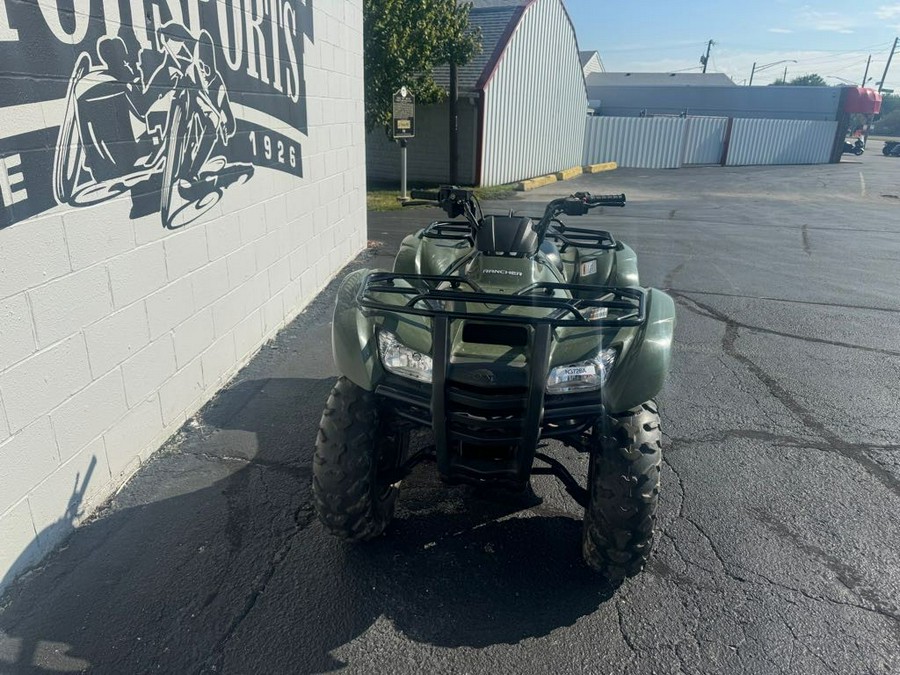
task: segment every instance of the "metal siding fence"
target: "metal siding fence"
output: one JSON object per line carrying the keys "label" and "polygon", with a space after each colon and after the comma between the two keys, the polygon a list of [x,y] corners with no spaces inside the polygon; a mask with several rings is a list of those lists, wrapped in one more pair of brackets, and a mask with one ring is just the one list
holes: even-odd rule
{"label": "metal siding fence", "polygon": [[838,121],[751,119],[734,119],[727,166],[756,165],[803,164],[827,163],[830,159],[831,151],[837,129]]}
{"label": "metal siding fence", "polygon": [[583,163],[592,164],[615,161],[622,168],[680,168],[687,120],[683,118],[670,118],[588,117]]}
{"label": "metal siding fence", "polygon": [[579,165],[582,157],[587,103],[584,80],[575,37],[560,0],[539,0],[527,10],[502,57],[492,80],[485,89],[484,144],[482,151],[482,185],[498,185],[553,172]]}
{"label": "metal siding fence", "polygon": [[702,165],[719,164],[721,161],[728,118],[720,117],[701,117],[688,117],[685,143],[682,161],[682,165]]}

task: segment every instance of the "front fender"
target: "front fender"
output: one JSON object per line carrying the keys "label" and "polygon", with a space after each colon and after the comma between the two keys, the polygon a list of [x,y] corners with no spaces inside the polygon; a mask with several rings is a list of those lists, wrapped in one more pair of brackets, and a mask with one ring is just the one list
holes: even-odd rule
{"label": "front fender", "polygon": [[637,256],[633,249],[627,245],[620,242],[621,248],[616,252],[615,278],[612,285],[619,287],[640,286],[637,260]]}
{"label": "front fender", "polygon": [[360,311],[357,302],[357,295],[364,279],[371,272],[365,268],[353,272],[346,276],[338,290],[332,326],[332,344],[334,361],[340,373],[362,388],[371,391],[384,374],[377,351],[374,322]]}
{"label": "front fender", "polygon": [[671,363],[671,349],[676,320],[674,300],[668,295],[656,289],[649,289],[648,294],[647,322],[612,369],[605,393],[605,400],[608,410],[613,413],[624,412],[655,397],[662,388]]}

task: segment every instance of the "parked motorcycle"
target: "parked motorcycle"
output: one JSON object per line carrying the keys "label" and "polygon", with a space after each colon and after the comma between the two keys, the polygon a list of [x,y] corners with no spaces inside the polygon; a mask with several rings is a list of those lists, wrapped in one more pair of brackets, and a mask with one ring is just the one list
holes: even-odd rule
{"label": "parked motorcycle", "polygon": [[886,141],[882,151],[883,155],[886,156],[900,157],[900,142],[894,141]]}
{"label": "parked motorcycle", "polygon": [[861,156],[864,152],[864,147],[863,143],[861,139],[857,139],[853,144],[845,141],[843,145],[843,154],[852,154],[857,156]]}

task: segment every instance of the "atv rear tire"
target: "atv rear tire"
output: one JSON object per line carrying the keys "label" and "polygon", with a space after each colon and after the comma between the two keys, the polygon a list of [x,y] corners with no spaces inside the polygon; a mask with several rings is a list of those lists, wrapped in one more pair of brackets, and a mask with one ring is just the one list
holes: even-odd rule
{"label": "atv rear tire", "polygon": [[625,413],[609,416],[607,426],[591,456],[588,479],[589,503],[585,510],[582,549],[585,563],[614,583],[641,572],[651,553],[659,491],[661,458],[661,436],[658,409],[652,400]]}
{"label": "atv rear tire", "polygon": [[334,386],[325,407],[320,423],[313,466],[313,492],[315,509],[320,520],[330,533],[348,541],[369,540],[381,535],[393,517],[400,483],[388,483],[387,472],[398,466],[403,459],[408,438],[406,434],[388,428],[380,416],[374,395],[341,376]]}

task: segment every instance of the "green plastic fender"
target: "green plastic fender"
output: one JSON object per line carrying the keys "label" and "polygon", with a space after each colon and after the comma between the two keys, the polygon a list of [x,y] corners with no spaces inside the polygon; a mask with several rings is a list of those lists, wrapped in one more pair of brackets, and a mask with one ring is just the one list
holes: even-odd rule
{"label": "green plastic fender", "polygon": [[[338,290],[332,326],[332,345],[334,361],[340,373],[362,388],[372,392],[383,377],[385,372],[379,356],[377,342],[377,329],[381,326],[395,334],[404,345],[428,354],[432,351],[432,335],[430,319],[414,316],[406,316],[389,312],[367,316],[357,303],[358,292],[365,279],[374,270],[362,269],[351,273],[345,278]],[[396,304],[400,310],[409,298],[401,295],[383,295],[378,299],[386,304]],[[409,286],[403,281],[395,281],[396,286]]]}
{"label": "green plastic fender", "polygon": [[420,231],[415,234],[406,236],[401,243],[394,265],[394,271],[398,273],[413,274],[420,274],[417,263],[417,255],[421,241],[420,236]]}
{"label": "green plastic fender", "polygon": [[615,278],[612,284],[617,287],[640,286],[637,262],[637,256],[633,249],[627,245],[620,242],[621,248],[616,251],[616,259]]}
{"label": "green plastic fender", "polygon": [[332,326],[332,344],[334,361],[339,372],[357,385],[369,391],[373,390],[376,382],[382,378],[383,371],[377,350],[375,335],[374,322],[361,312],[357,304],[357,295],[364,278],[371,272],[367,269],[361,269],[347,275],[338,290]]}
{"label": "green plastic fender", "polygon": [[610,413],[624,412],[655,397],[662,388],[671,363],[671,349],[676,321],[674,300],[668,295],[656,289],[648,289],[647,322],[629,344],[624,345],[622,354],[613,367],[605,388],[605,402]]}

